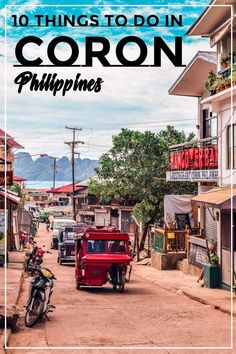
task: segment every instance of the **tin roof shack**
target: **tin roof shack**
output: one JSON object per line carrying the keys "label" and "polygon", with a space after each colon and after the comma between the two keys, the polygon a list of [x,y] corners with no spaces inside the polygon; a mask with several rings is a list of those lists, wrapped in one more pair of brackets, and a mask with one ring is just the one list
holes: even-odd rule
{"label": "tin roof shack", "polygon": [[134,232],[134,223],[132,218],[132,214],[133,208],[132,203],[128,203],[132,205],[121,205],[117,200],[113,199],[109,205],[102,205],[97,197],[88,193],[88,183],[90,179],[87,179],[76,184],[76,186],[81,188],[75,192],[77,217],[78,222],[86,222],[94,225],[98,227],[110,226],[114,226],[121,231],[133,234]]}
{"label": "tin roof shack", "polygon": [[[47,191],[48,195],[49,194],[50,201],[52,201],[56,202],[56,205],[61,206],[72,206],[72,197],[73,185],[71,184],[67,184],[69,185],[64,185],[59,187],[48,190]],[[78,190],[79,188],[80,187],[76,187],[75,190]]]}
{"label": "tin roof shack", "polygon": [[[231,24],[235,33],[235,19],[236,3],[223,0],[215,0],[210,4],[215,5],[226,5],[223,7],[207,7],[204,12],[196,21],[186,33],[190,36],[197,36],[208,37],[212,48],[216,50],[217,59],[216,72],[217,75],[212,85],[208,88],[207,93],[199,98],[199,114],[200,138],[208,138],[209,131],[216,130],[218,150],[218,171],[215,184],[220,188],[215,188],[213,201],[213,191],[209,191],[208,186],[202,185],[199,189],[199,196],[193,201],[205,212],[201,214],[201,226],[207,239],[213,238],[217,238],[217,253],[220,259],[221,273],[221,285],[226,287],[230,285],[231,281],[231,274],[230,269],[236,270],[236,229],[231,227],[234,223],[236,219],[236,211],[234,206],[232,219],[230,215],[231,210],[230,205],[230,193],[224,192],[230,189],[231,182],[235,187],[236,181],[236,119],[235,115],[236,77],[236,37],[234,36],[231,44]],[[215,198],[221,198],[223,194],[225,199],[223,203],[214,203]],[[232,20],[231,17],[231,6],[228,4],[232,4]],[[209,203],[204,199],[209,197]],[[233,260],[233,264],[231,264],[231,255]],[[233,243],[231,243],[231,234]],[[234,254],[231,254],[231,249]]]}
{"label": "tin roof shack", "polygon": [[[17,230],[14,230],[13,226],[14,216],[13,218],[14,211],[17,207],[20,202],[20,198],[18,198],[16,194],[9,191],[5,189],[5,181],[7,188],[13,184],[14,174],[13,166],[14,158],[14,153],[16,149],[21,149],[23,148],[19,143],[15,141],[13,137],[6,133],[0,128],[0,211],[4,211],[6,207],[7,213],[7,246],[8,250],[13,249],[15,245],[15,240],[14,235]],[[6,182],[5,179],[5,171],[6,173]],[[6,165],[6,171],[4,170]],[[6,199],[6,205],[4,204]]]}

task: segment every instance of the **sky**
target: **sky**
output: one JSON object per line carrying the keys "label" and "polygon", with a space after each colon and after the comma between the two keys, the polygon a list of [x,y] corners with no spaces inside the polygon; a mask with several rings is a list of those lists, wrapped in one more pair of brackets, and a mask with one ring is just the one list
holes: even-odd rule
{"label": "sky", "polygon": [[[79,48],[78,64],[83,64],[85,59],[85,37],[100,36],[107,38],[110,43],[110,51],[106,58],[112,63],[117,64],[116,45],[123,38],[129,35],[138,36],[144,40],[148,49],[146,64],[153,64],[153,38],[160,35],[173,50],[174,36],[183,36],[183,61],[185,66],[199,50],[211,50],[208,39],[192,38],[185,35],[186,31],[204,9],[207,1],[154,1],[144,1],[132,1],[132,7],[124,5],[131,2],[90,0],[90,7],[84,5],[89,1],[80,1],[80,6],[76,6],[76,1],[66,1],[67,7],[64,0],[37,0],[27,1],[23,0],[5,1],[0,0],[0,65],[3,73],[5,56],[4,45],[4,5],[18,5],[7,7],[6,95],[7,99],[7,130],[31,155],[46,153],[53,156],[70,156],[69,147],[64,142],[72,139],[72,131],[64,129],[66,125],[79,127],[83,130],[76,133],[76,138],[84,142],[77,147],[81,158],[97,159],[112,146],[112,136],[118,134],[122,128],[136,129],[142,131],[149,130],[158,132],[169,124],[188,133],[196,130],[197,118],[197,98],[170,96],[168,90],[182,72],[183,67],[175,67],[164,54],[161,67],[119,67],[105,68],[96,60],[93,67],[66,67],[61,68],[49,67],[20,68],[12,66],[18,63],[15,54],[15,46],[21,38],[31,35],[41,38],[43,42],[41,46],[27,45],[22,53],[28,58],[42,57],[44,64],[51,64],[47,56],[47,46],[52,39],[60,35],[69,36],[75,40]],[[82,79],[102,78],[103,82],[100,92],[67,92],[65,96],[58,92],[54,97],[51,91],[30,91],[26,84],[19,95],[14,79],[25,70],[31,70],[40,79],[44,73],[56,73],[58,79],[74,79],[79,72]],[[57,15],[78,16],[82,14],[88,16],[96,14],[102,27],[51,27],[35,27],[35,15],[50,16]],[[106,27],[106,14],[116,15],[124,14],[132,26],[134,15],[142,15],[145,19],[151,14],[159,17],[159,26],[132,27]],[[164,20],[166,15],[183,16],[183,26],[165,27]],[[13,16],[28,15],[30,27],[13,27]],[[70,56],[69,45],[57,45],[56,55],[63,60]],[[127,58],[136,58],[140,50],[134,45],[128,45],[124,52]],[[0,96],[4,102],[4,75],[1,75]],[[4,103],[0,108],[1,127],[4,127]],[[49,4],[58,6],[51,7],[41,6]]]}

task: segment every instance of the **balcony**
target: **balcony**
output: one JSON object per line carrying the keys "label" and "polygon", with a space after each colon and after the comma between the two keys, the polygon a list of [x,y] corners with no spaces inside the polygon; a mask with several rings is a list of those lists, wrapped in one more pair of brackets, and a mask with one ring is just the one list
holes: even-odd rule
{"label": "balcony", "polygon": [[[14,156],[12,152],[11,151],[7,151],[7,156],[6,154],[7,162],[8,164],[12,164],[14,160]],[[0,148],[0,164],[2,161],[4,165],[5,157],[5,150],[4,148]]]}
{"label": "balcony", "polygon": [[217,181],[218,177],[218,141],[217,137],[203,139],[187,142],[183,144],[174,145],[170,147],[170,171],[167,172],[166,177],[167,181],[190,181],[194,182],[205,181]]}
{"label": "balcony", "polygon": [[[227,63],[226,62],[226,66],[222,67],[220,71],[219,71],[217,75],[214,74],[213,71],[209,71],[208,75],[208,79],[205,83],[205,88],[206,90],[201,101],[201,104],[213,102],[211,101],[217,102],[221,101],[225,99],[230,98],[231,94],[231,91],[234,95],[236,91],[236,64],[233,64],[232,67]],[[232,77],[232,88],[231,85],[231,75]],[[231,74],[232,71],[232,76]]]}

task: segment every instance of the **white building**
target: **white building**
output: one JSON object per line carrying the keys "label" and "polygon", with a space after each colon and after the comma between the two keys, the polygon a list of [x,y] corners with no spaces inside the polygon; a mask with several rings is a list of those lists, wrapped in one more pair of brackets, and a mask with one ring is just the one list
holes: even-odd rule
{"label": "white building", "polygon": [[[198,140],[194,142],[172,147],[171,151],[172,157],[171,169],[166,178],[170,180],[190,180],[198,182],[198,196],[192,199],[199,207],[199,219],[202,232],[201,237],[190,237],[190,246],[188,256],[189,265],[201,266],[206,257],[206,240],[217,239],[217,252],[220,259],[222,287],[229,286],[231,282],[231,246],[234,251],[233,258],[233,266],[236,270],[236,229],[230,227],[236,223],[236,118],[234,101],[236,93],[235,79],[236,63],[236,39],[231,43],[231,7],[217,7],[209,6],[191,27],[187,33],[190,36],[196,36],[209,37],[211,46],[215,52],[199,52],[184,70],[170,90],[170,94],[197,97],[198,120],[197,125],[199,132]],[[216,79],[212,73],[212,80],[209,80],[208,90],[204,90],[204,84],[207,80],[210,69],[216,75]],[[223,1],[212,1],[211,5],[220,4],[229,4],[227,0]],[[231,1],[235,13],[236,1]],[[233,246],[231,243],[231,229],[233,233]],[[229,87],[231,82],[231,72],[233,87]],[[233,27],[235,30],[235,23],[233,19]],[[233,207],[231,219],[231,206]],[[233,196],[231,205],[231,194]],[[231,182],[233,186],[231,191]]]}

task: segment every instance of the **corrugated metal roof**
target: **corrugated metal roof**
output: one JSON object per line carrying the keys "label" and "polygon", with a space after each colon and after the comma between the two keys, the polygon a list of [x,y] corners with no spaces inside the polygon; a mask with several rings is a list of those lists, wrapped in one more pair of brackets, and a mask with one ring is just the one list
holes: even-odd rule
{"label": "corrugated metal roof", "polygon": [[236,195],[236,187],[232,188],[232,190],[231,191],[231,187],[217,187],[219,188],[214,188],[193,198],[192,199],[193,202],[199,205],[205,206],[218,207],[219,209],[228,208],[230,207],[231,203],[231,196],[234,198]]}
{"label": "corrugated metal roof", "polygon": [[[72,193],[73,191],[73,185],[71,184],[67,184],[69,185],[66,185],[52,189],[48,190],[47,193]],[[75,186],[75,191],[76,191],[82,188],[83,187],[79,187]]]}
{"label": "corrugated metal roof", "polygon": [[22,177],[14,176],[13,179],[14,182],[18,182],[25,181],[28,180]]}
{"label": "corrugated metal roof", "polygon": [[[16,148],[23,148],[23,146],[22,146],[14,140],[15,139],[8,134],[6,134],[7,141],[7,145],[8,143],[11,147]],[[5,139],[5,130],[4,132],[1,128],[0,131],[0,139],[4,141]]]}

